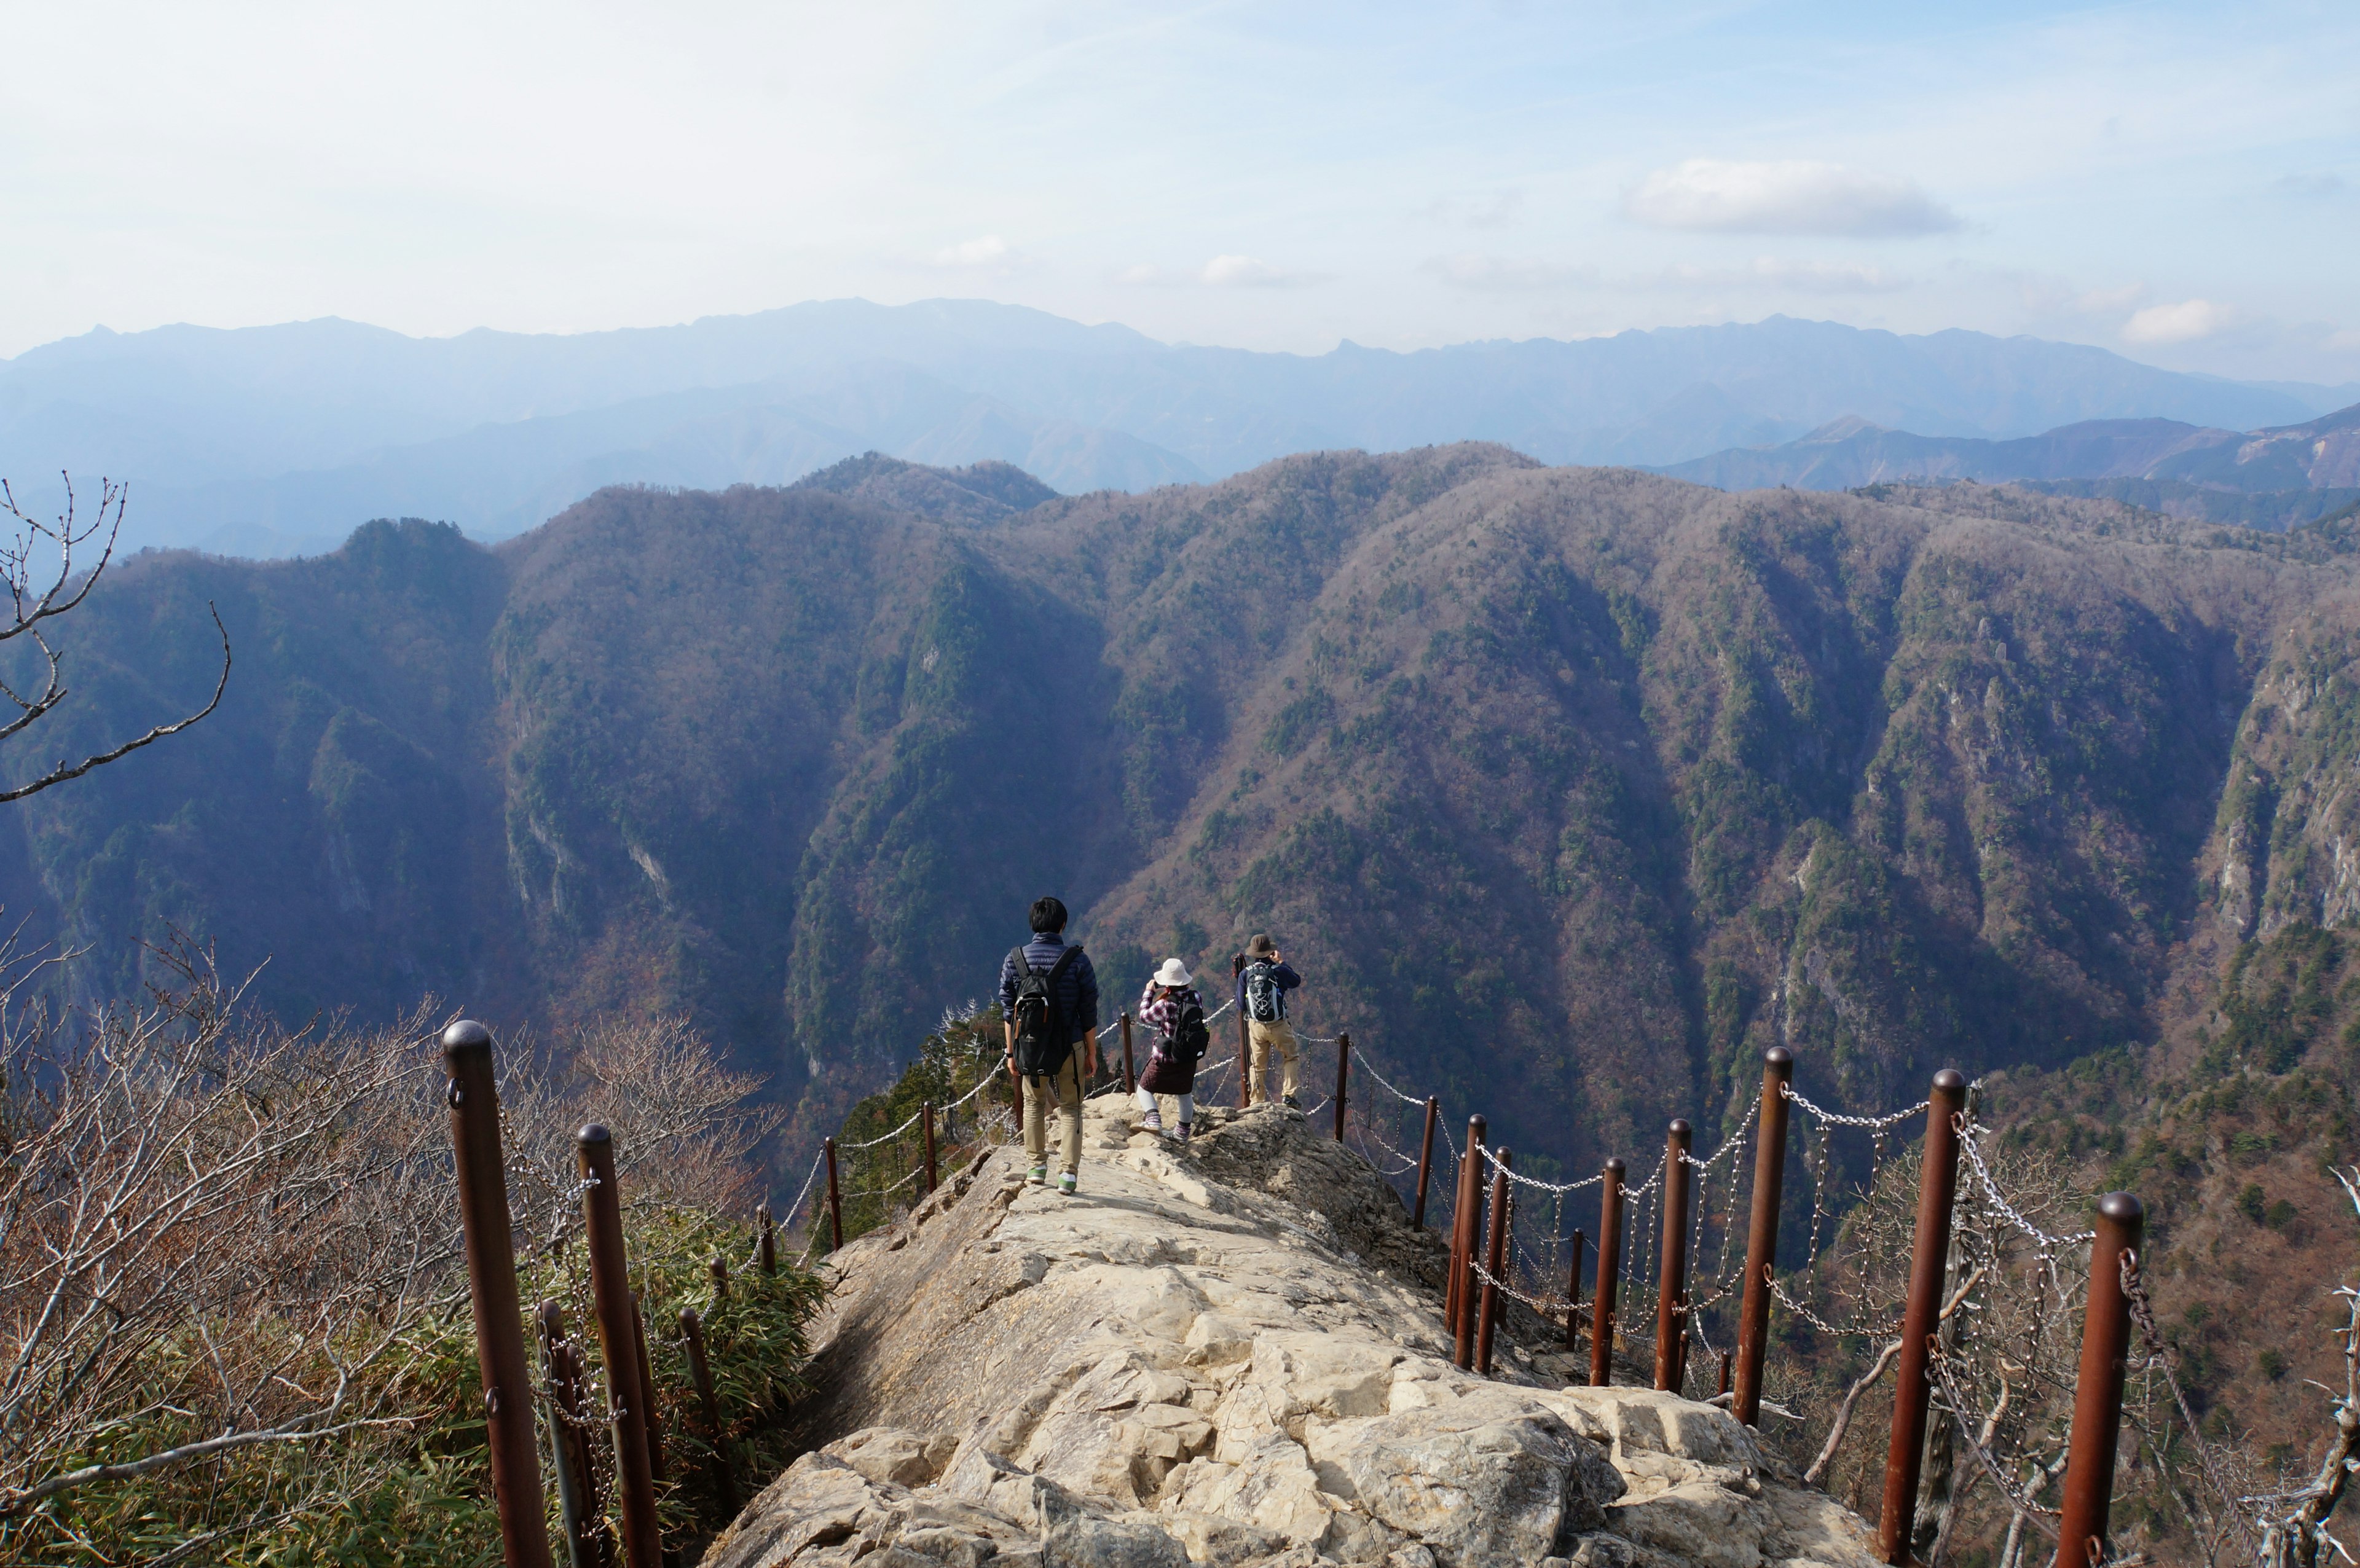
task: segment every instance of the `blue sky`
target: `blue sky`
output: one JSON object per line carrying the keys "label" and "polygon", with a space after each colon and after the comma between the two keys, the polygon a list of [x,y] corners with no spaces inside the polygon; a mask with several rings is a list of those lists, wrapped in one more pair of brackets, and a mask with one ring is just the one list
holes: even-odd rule
{"label": "blue sky", "polygon": [[2097,343],[2153,363],[2254,378],[2360,379],[2360,6],[2342,5],[9,5],[0,22],[12,95],[0,136],[0,355],[104,323],[123,332],[180,320],[230,326],[335,314],[419,333],[648,325],[832,296],[995,298],[1185,341],[1322,353],[1341,338],[1393,348],[1797,314],[1918,332],[1955,326]]}

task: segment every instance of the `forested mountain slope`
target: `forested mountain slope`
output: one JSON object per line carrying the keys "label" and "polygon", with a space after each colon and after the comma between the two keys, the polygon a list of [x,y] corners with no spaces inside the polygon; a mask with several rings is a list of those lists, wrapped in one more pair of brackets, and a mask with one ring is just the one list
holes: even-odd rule
{"label": "forested mountain slope", "polygon": [[[821,1122],[892,1073],[944,1006],[985,994],[1034,893],[1060,890],[1120,1000],[1167,952],[1218,968],[1246,931],[1273,929],[1311,978],[1306,1017],[1353,1029],[1388,1070],[1491,1111],[1503,1137],[1574,1160],[1640,1147],[1675,1110],[1714,1125],[1756,1050],[1785,1040],[1816,1094],[1857,1105],[1906,1103],[1931,1065],[2053,1064],[2153,1036],[2157,1004],[2192,934],[2344,911],[2343,726],[2318,670],[2353,645],[2349,526],[2269,536],[2001,489],[1726,495],[1632,471],[1546,469],[1498,446],[1463,445],[1393,455],[1306,454],[1211,485],[1051,500],[988,522],[896,512],[823,490],[605,491],[494,551],[429,523],[370,524],[333,557],[261,566],[170,553],[137,558],[82,612],[73,743],[171,711],[210,668],[203,603],[219,603],[239,659],[222,713],[188,735],[9,816],[0,874],[10,910],[93,951],[92,985],[135,985],[137,943],[175,922],[213,941],[278,1008],[386,1007],[427,990],[498,1021],[557,1028],[602,1007],[689,1007]],[[949,495],[896,475],[897,495]]]}

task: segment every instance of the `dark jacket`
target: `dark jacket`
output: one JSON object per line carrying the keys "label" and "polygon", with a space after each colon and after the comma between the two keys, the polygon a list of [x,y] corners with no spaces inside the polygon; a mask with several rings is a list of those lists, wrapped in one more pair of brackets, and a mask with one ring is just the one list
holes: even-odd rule
{"label": "dark jacket", "polygon": [[[1068,1040],[1076,1040],[1094,1031],[1098,1020],[1098,987],[1087,953],[1076,949],[1076,957],[1052,988],[1058,1017],[1065,1026]],[[1068,947],[1061,933],[1035,934],[1022,948],[1026,962],[1036,971],[1047,972]],[[1012,1012],[1020,978],[1014,953],[1003,959],[999,990],[1004,1012]]]}
{"label": "dark jacket", "polygon": [[1257,960],[1247,964],[1237,976],[1234,999],[1240,1017],[1249,1017],[1246,1003],[1246,977],[1259,967],[1267,967],[1274,988],[1279,1021],[1284,1021],[1288,1016],[1287,993],[1302,985],[1302,977],[1286,962],[1270,965],[1267,961]]}

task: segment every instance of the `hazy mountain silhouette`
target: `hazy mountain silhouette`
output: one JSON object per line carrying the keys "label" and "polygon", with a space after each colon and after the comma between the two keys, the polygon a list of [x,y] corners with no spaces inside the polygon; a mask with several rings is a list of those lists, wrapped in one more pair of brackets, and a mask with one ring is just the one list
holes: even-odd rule
{"label": "hazy mountain silhouette", "polygon": [[2353,397],[2352,391],[2247,385],[2158,370],[2094,348],[1951,331],[1917,338],[1776,317],[1749,325],[1634,332],[1588,341],[1483,342],[1404,354],[1347,344],[1317,357],[1162,344],[1119,325],[1087,326],[1018,307],[945,299],[893,308],[845,299],[674,326],[551,337],[479,331],[422,340],[335,320],[225,332],[181,326],[133,334],[93,332],[0,363],[0,473],[22,481],[68,469],[135,480],[134,540],[263,554],[326,548],[364,517],[411,514],[447,518],[486,539],[519,533],[603,485],[777,484],[867,450],[936,465],[1007,461],[1068,494],[1152,486],[1230,474],[1293,452],[1349,446],[1386,451],[1466,439],[1496,440],[1551,463],[1675,463],[1727,447],[1787,441],[1845,415],[1935,435],[2008,439],[2074,421],[2145,417],[2235,429],[2302,421]]}

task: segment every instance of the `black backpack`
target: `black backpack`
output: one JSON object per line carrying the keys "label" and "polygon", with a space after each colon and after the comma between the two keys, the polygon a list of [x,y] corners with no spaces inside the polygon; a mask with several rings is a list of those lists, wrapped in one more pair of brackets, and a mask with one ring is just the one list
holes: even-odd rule
{"label": "black backpack", "polygon": [[1072,1043],[1064,1026],[1054,984],[1082,950],[1078,944],[1067,946],[1048,971],[1033,970],[1022,946],[1011,954],[1018,972],[1017,990],[1011,1011],[1014,1031],[1013,1055],[1019,1073],[1026,1076],[1045,1076],[1058,1073],[1071,1051]]}
{"label": "black backpack", "polygon": [[1192,1063],[1200,1061],[1209,1048],[1210,1037],[1200,1002],[1190,1000],[1183,1003],[1172,1032],[1172,1053],[1175,1061]]}
{"label": "black backpack", "polygon": [[1264,961],[1248,965],[1243,973],[1246,1016],[1252,1021],[1268,1023],[1279,1021],[1283,1016],[1283,1002],[1279,989],[1274,981],[1273,966]]}

